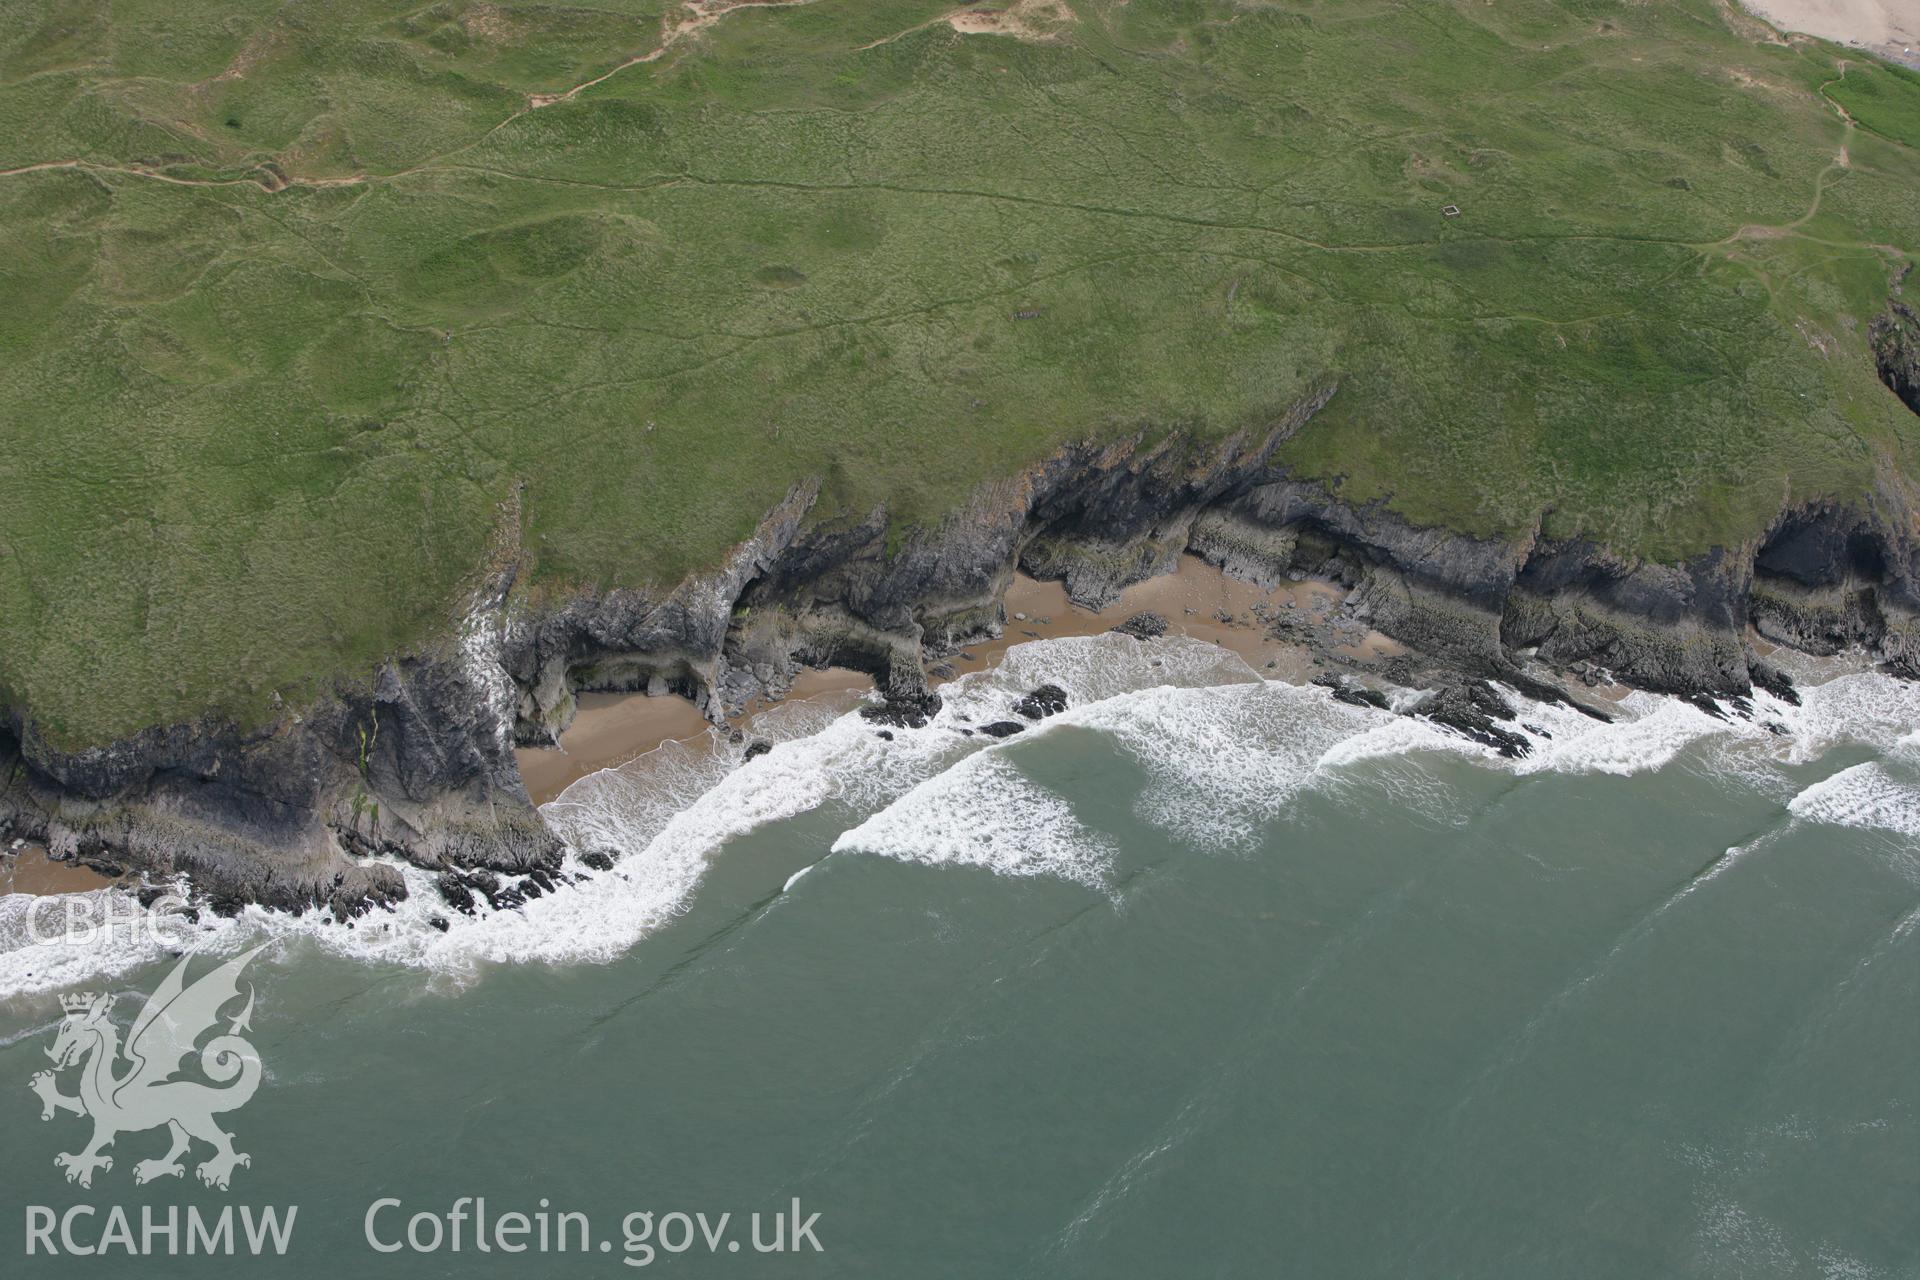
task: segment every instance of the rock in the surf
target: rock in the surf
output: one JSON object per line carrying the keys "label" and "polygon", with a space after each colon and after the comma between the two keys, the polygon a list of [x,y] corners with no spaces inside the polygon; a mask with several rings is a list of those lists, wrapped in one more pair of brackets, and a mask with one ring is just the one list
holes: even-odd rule
{"label": "rock in the surf", "polygon": [[1039,685],[1013,704],[1012,711],[1029,720],[1039,720],[1066,710],[1069,699],[1064,689],[1051,683]]}

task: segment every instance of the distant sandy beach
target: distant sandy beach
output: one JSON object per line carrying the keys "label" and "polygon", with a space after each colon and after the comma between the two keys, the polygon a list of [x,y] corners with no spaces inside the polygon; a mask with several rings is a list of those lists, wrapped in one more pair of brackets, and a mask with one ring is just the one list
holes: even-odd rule
{"label": "distant sandy beach", "polygon": [[1810,34],[1844,44],[1853,44],[1909,65],[1920,65],[1920,4],[1913,0],[1742,0],[1745,8],[1784,31]]}
{"label": "distant sandy beach", "polygon": [[[1010,647],[1027,641],[1100,634],[1140,612],[1153,611],[1167,619],[1169,634],[1184,634],[1232,650],[1267,677],[1303,683],[1313,670],[1312,654],[1303,644],[1271,638],[1255,613],[1256,606],[1270,617],[1295,609],[1312,618],[1331,613],[1345,594],[1337,585],[1318,581],[1291,582],[1268,592],[1237,580],[1192,557],[1183,557],[1179,570],[1127,587],[1116,604],[1096,613],[1072,606],[1062,585],[1017,575],[1005,598],[1007,622],[1002,637],[971,644],[944,662],[931,664],[930,684],[994,666]],[[516,752],[525,784],[535,805],[549,802],[574,781],[598,770],[620,765],[668,741],[700,737],[712,728],[689,701],[679,696],[581,694],[579,711],[557,748],[523,748]],[[785,701],[866,692],[874,687],[870,676],[837,668],[800,674]],[[1361,661],[1388,657],[1405,650],[1383,634],[1361,631],[1333,651]],[[757,702],[732,723],[750,734],[752,717],[768,704]]]}

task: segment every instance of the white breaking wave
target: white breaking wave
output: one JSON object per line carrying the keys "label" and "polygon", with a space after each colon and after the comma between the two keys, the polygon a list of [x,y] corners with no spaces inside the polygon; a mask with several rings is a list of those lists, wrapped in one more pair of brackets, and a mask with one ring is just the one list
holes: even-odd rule
{"label": "white breaking wave", "polygon": [[1546,742],[1536,742],[1532,754],[1515,766],[1519,772],[1534,773],[1550,771],[1629,775],[1663,767],[1696,741],[1722,733],[1750,729],[1745,721],[1717,719],[1690,704],[1637,691],[1620,701],[1618,718],[1606,725],[1564,707],[1529,706],[1522,719],[1536,718],[1555,736]]}
{"label": "white breaking wave", "polygon": [[[515,908],[459,914],[441,900],[430,872],[402,865],[410,898],[345,926],[314,913],[297,918],[258,909],[185,927],[185,944],[232,950],[261,937],[305,938],[328,952],[463,975],[502,961],[610,960],[687,909],[711,860],[732,840],[766,825],[821,810],[845,822],[831,849],[932,865],[972,865],[1005,875],[1051,875],[1101,889],[1112,879],[1113,841],[1085,827],[1066,800],[1020,769],[1021,755],[1064,728],[1102,735],[1147,776],[1133,812],[1174,838],[1216,848],[1247,846],[1310,788],[1343,786],[1365,762],[1442,752],[1510,772],[1635,773],[1665,767],[1691,747],[1690,762],[1792,794],[1780,766],[1806,763],[1845,743],[1896,757],[1920,756],[1920,687],[1873,675],[1851,675],[1804,688],[1798,708],[1756,691],[1752,716],[1719,719],[1678,700],[1634,692],[1605,724],[1565,707],[1512,698],[1533,751],[1516,762],[1428,722],[1335,701],[1326,690],[1266,681],[1230,651],[1180,636],[1145,642],[1114,634],[1019,644],[994,668],[944,685],[944,706],[926,728],[890,731],[816,701],[785,704],[757,718],[750,733],[775,745],[752,762],[718,735],[663,746],[632,762],[580,779],[541,812],[571,848],[564,869],[571,882]],[[0,994],[43,990],[130,971],[160,959],[182,939],[107,937],[66,943],[30,938],[26,913],[51,900],[0,897]],[[1792,799],[1795,817],[1920,834],[1916,790],[1875,765],[1857,765]],[[984,724],[1012,718],[1013,701],[1042,682],[1065,688],[1070,708],[1002,741],[978,733]],[[1395,800],[1446,817],[1430,787],[1389,780]],[[619,856],[612,872],[588,872],[578,856],[599,851]],[[131,904],[119,891],[96,891],[96,910]]]}
{"label": "white breaking wave", "polygon": [[1797,764],[1814,761],[1835,747],[1848,743],[1861,744],[1884,754],[1901,749],[1904,744],[1920,741],[1920,684],[1875,674],[1857,673],[1801,689],[1802,705],[1794,708],[1760,692],[1755,698],[1756,708],[1764,706],[1771,717],[1786,727],[1787,761]]}
{"label": "white breaking wave", "polygon": [[[1135,815],[1177,837],[1220,846],[1244,845],[1314,779],[1324,751],[1388,714],[1337,703],[1322,689],[1264,681],[1230,653],[1187,640],[1146,644],[1113,636],[1097,638],[1104,650],[1129,663],[1133,687],[1113,679],[1085,679],[1078,687],[1106,695],[1076,704],[919,785],[835,841],[834,852],[865,852],[919,862],[983,864],[1012,875],[1045,872],[1082,880],[1111,866],[1110,841],[1084,829],[1065,802],[1021,773],[1013,762],[1039,738],[1072,728],[1100,733],[1141,766],[1149,780],[1134,804]],[[1205,670],[1204,662],[1235,682],[1186,685],[1137,683],[1172,669],[1187,675]],[[1011,684],[1018,690],[1043,677],[1072,690],[1052,669],[1026,666]],[[1138,655],[1170,652],[1179,658],[1141,668]]]}
{"label": "white breaking wave", "polygon": [[1322,754],[1318,762],[1320,769],[1332,770],[1376,760],[1396,758],[1422,751],[1455,752],[1479,758],[1495,759],[1496,754],[1478,743],[1448,732],[1429,721],[1402,716],[1377,717],[1360,732],[1337,741]]}
{"label": "white breaking wave", "polygon": [[[1005,754],[1040,736],[1073,726],[1109,732],[1152,769],[1167,753],[1152,745],[1154,699],[1237,698],[1273,688],[1231,652],[1183,637],[1149,642],[1111,634],[1015,646],[996,670],[964,678],[945,689],[946,701],[932,727],[1008,718],[1012,700],[1037,684],[1052,683],[1067,691],[1070,709],[1030,726],[1021,735],[985,746],[956,766],[926,780],[835,840],[834,852],[858,851],[928,864],[952,863],[986,867],[1003,874],[1050,874],[1092,885],[1106,878],[1114,852],[1110,839],[1086,830],[1063,798],[1028,779]],[[1115,716],[1107,713],[1123,704],[1136,714]]]}
{"label": "white breaking wave", "polygon": [[1100,703],[1072,716],[1073,721],[1107,734],[1147,771],[1151,782],[1135,804],[1135,814],[1176,837],[1220,847],[1250,844],[1261,826],[1281,816],[1298,795],[1314,782],[1322,755],[1338,741],[1354,736],[1390,713],[1340,704],[1324,689],[1265,682],[1255,685],[1186,690],[1158,688]]}
{"label": "white breaking wave", "polygon": [[1787,806],[1792,814],[1805,821],[1883,830],[1920,839],[1920,787],[1899,781],[1880,763],[1866,762],[1843,770],[1802,790]]}
{"label": "white breaking wave", "polygon": [[1099,888],[1110,873],[1115,850],[1110,839],[1083,829],[1064,798],[1031,782],[998,752],[983,752],[932,778],[837,839],[833,852],[860,851],[931,865],[951,864],[981,867],[1003,875],[1052,875]]}
{"label": "white breaking wave", "polygon": [[199,946],[219,948],[239,938],[238,922],[210,916],[196,922],[142,911],[132,894],[116,888],[61,895],[0,895],[0,995],[42,992],[120,976],[166,958],[172,952]]}

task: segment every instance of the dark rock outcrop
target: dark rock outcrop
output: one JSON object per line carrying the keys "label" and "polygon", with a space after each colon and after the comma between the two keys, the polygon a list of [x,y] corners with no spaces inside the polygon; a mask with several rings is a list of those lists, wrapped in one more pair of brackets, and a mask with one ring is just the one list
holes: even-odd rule
{"label": "dark rock outcrop", "polygon": [[1006,720],[994,722],[983,726],[977,731],[987,736],[997,739],[1004,739],[1025,731],[1027,726],[1017,721]]}
{"label": "dark rock outcrop", "polygon": [[1899,297],[1903,285],[1911,270],[1908,266],[1894,286],[1887,310],[1869,326],[1869,342],[1881,381],[1914,413],[1920,414],[1920,314]]}
{"label": "dark rock outcrop", "polygon": [[1881,492],[1865,510],[1825,504],[1787,512],[1755,553],[1745,601],[1747,616],[1756,630],[1769,640],[1815,654],[1830,654],[1858,646],[1878,653],[1892,670],[1911,676],[1920,670],[1920,540],[1911,506],[1895,493]]}
{"label": "dark rock outcrop", "polygon": [[920,729],[926,726],[942,705],[942,699],[931,691],[890,697],[881,703],[861,707],[859,715],[869,722],[896,728]]}
{"label": "dark rock outcrop", "polygon": [[1156,638],[1165,634],[1169,625],[1165,617],[1151,610],[1132,615],[1111,630],[1141,640]]}
{"label": "dark rock outcrop", "polygon": [[1530,753],[1531,745],[1524,735],[1502,727],[1503,723],[1515,721],[1515,712],[1498,693],[1482,680],[1444,687],[1413,709],[1413,713],[1491,748],[1506,758],[1520,758]]}
{"label": "dark rock outcrop", "polygon": [[1386,696],[1376,689],[1353,683],[1334,675],[1321,675],[1311,681],[1315,685],[1327,688],[1334,699],[1348,705],[1388,711],[1390,705]]}
{"label": "dark rock outcrop", "polygon": [[478,906],[473,890],[459,873],[449,869],[436,878],[436,887],[441,897],[451,908],[466,914],[473,914]]}
{"label": "dark rock outcrop", "polygon": [[1036,721],[1065,711],[1068,705],[1068,696],[1065,690],[1056,684],[1046,683],[1033,689],[1014,703],[1011,709],[1018,715],[1026,719]]}
{"label": "dark rock outcrop", "polygon": [[562,847],[532,809],[511,750],[512,685],[497,661],[502,613],[515,576],[511,564],[491,577],[442,649],[381,664],[366,686],[341,690],[274,724],[251,730],[212,721],[154,729],[108,746],[68,752],[46,741],[16,709],[0,737],[0,831],[41,840],[57,856],[94,864],[109,856],[147,874],[186,871],[198,892],[212,901],[258,902],[292,911],[321,905],[343,918],[406,896],[404,880],[390,865],[360,860],[370,854],[395,854],[424,867],[482,866],[513,870],[558,864]]}
{"label": "dark rock outcrop", "polygon": [[[157,728],[103,747],[70,752],[46,741],[18,707],[0,725],[0,832],[46,841],[57,855],[151,873],[185,869],[208,900],[326,908],[344,916],[405,894],[400,875],[367,855],[393,855],[441,873],[440,892],[457,911],[483,898],[499,909],[552,889],[561,847],[532,808],[512,756],[513,744],[554,742],[586,689],[685,695],[714,719],[756,697],[783,695],[802,666],[848,666],[874,676],[883,700],[863,711],[882,733],[925,726],[941,704],[927,688],[924,663],[1005,629],[1003,595],[1016,567],[1063,582],[1077,604],[1104,607],[1128,584],[1171,568],[1188,552],[1263,585],[1309,576],[1344,586],[1343,621],[1361,620],[1413,650],[1388,672],[1399,683],[1448,685],[1421,713],[1506,753],[1525,749],[1481,680],[1497,680],[1536,698],[1572,698],[1540,668],[1572,668],[1680,696],[1736,697],[1756,684],[1787,698],[1792,685],[1749,652],[1746,630],[1812,653],[1862,646],[1899,673],[1920,674],[1920,501],[1892,479],[1861,503],[1795,505],[1754,546],[1720,549],[1675,566],[1632,560],[1588,543],[1480,538],[1414,525],[1383,505],[1345,503],[1334,489],[1272,465],[1273,450],[1329,401],[1329,384],[1277,415],[1269,431],[1206,445],[1175,435],[1066,448],[1022,474],[985,487],[939,525],[900,533],[884,511],[827,520],[816,513],[817,485],[797,486],[717,570],[667,589],[530,590],[519,583],[517,547],[506,546],[442,647],[384,663],[369,679],[255,729],[210,722]],[[1037,719],[1065,704],[1036,690],[1018,710]],[[1132,635],[1158,634],[1166,620],[1143,613],[1116,628]],[[1270,626],[1315,641],[1314,625],[1276,616]],[[1905,327],[1890,339],[1898,373],[1912,348]],[[997,737],[1024,726],[1011,719],[980,729]],[[1378,705],[1364,690],[1337,695]]]}
{"label": "dark rock outcrop", "polygon": [[1775,667],[1754,656],[1749,657],[1749,673],[1754,687],[1764,690],[1787,704],[1797,706],[1801,704],[1801,698],[1790,677]]}

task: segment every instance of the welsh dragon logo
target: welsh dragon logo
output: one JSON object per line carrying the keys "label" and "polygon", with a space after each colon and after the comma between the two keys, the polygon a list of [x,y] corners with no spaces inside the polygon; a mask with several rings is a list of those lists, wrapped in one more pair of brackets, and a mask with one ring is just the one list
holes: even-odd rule
{"label": "welsh dragon logo", "polygon": [[[255,947],[186,986],[187,957],[181,958],[135,1017],[123,1048],[118,1027],[110,1020],[111,993],[84,993],[62,997],[64,1017],[49,1053],[55,1069],[36,1073],[29,1082],[42,1101],[42,1120],[64,1111],[93,1119],[93,1137],[80,1152],[55,1156],[68,1181],[90,1188],[95,1170],[111,1171],[113,1159],[104,1153],[119,1134],[167,1127],[172,1145],[162,1157],[137,1161],[133,1170],[136,1184],[185,1173],[182,1159],[197,1139],[215,1150],[195,1171],[206,1185],[227,1190],[234,1168],[251,1163],[214,1118],[248,1103],[260,1083],[262,1068],[256,1049],[239,1033],[249,1029],[254,994],[249,984],[245,1007],[229,1021],[227,1029],[197,1048],[200,1071],[210,1082],[176,1078],[206,1032],[216,1029],[221,1010],[240,996],[238,976],[262,947]],[[80,1071],[78,1095],[59,1092],[57,1074],[77,1064]]]}

